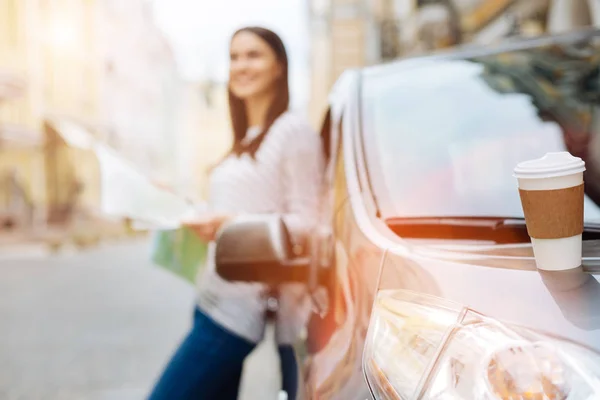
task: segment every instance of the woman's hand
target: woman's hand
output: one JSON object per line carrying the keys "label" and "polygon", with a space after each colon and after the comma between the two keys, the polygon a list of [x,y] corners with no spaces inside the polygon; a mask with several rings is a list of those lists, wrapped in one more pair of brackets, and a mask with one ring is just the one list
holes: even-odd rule
{"label": "woman's hand", "polygon": [[187,227],[193,230],[203,241],[208,242],[215,240],[217,232],[227,222],[233,218],[229,215],[215,215],[213,214],[189,220],[183,222],[183,226]]}

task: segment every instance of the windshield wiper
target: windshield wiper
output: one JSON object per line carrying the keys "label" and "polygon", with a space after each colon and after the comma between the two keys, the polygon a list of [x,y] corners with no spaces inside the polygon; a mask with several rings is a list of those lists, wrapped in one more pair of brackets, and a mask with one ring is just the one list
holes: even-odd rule
{"label": "windshield wiper", "polygon": [[[399,236],[405,238],[451,240],[467,240],[490,241],[500,244],[530,243],[530,239],[528,235],[524,218],[512,217],[497,217],[461,216],[441,217],[433,216],[431,217],[415,217],[403,218],[397,217],[385,219],[386,223],[391,230]],[[600,239],[600,224],[585,223],[583,240]]]}

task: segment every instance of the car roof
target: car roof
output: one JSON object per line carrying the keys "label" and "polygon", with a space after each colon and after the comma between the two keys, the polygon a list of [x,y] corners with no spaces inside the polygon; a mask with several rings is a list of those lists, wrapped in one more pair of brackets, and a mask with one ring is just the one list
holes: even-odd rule
{"label": "car roof", "polygon": [[532,38],[520,38],[509,40],[493,45],[479,45],[469,44],[424,55],[402,58],[383,63],[362,68],[361,72],[363,76],[382,75],[393,73],[404,69],[426,64],[436,61],[442,60],[461,59],[491,55],[511,51],[525,50],[529,48],[559,44],[569,44],[597,37],[600,38],[600,29],[594,28],[589,28],[566,33],[550,35],[545,35]]}

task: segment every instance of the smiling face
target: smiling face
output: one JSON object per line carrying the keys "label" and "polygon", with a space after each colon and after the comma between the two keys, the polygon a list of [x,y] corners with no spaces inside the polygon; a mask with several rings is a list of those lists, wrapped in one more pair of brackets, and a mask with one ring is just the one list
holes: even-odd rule
{"label": "smiling face", "polygon": [[229,87],[232,93],[237,97],[244,100],[271,94],[275,91],[275,84],[282,74],[282,68],[272,48],[264,40],[254,33],[246,31],[241,31],[232,38],[230,50],[230,66]]}

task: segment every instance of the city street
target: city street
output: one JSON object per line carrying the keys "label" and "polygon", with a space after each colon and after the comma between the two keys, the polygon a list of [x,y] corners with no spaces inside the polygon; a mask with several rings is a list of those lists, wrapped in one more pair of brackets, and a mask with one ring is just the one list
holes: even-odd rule
{"label": "city street", "polygon": [[[145,240],[133,243],[107,245],[82,253],[72,252],[50,257],[38,249],[24,249],[0,257],[0,399],[7,400],[132,400],[145,398],[155,378],[189,326],[194,294],[192,286],[152,265],[148,260],[149,250]],[[245,368],[241,398],[247,400],[272,398],[279,385],[276,351],[271,341],[266,341],[251,356]]]}

